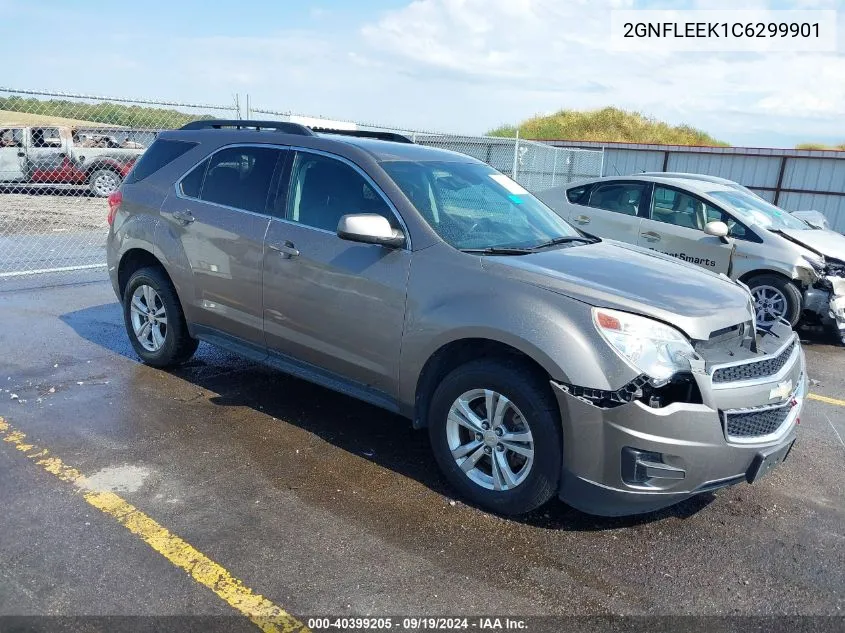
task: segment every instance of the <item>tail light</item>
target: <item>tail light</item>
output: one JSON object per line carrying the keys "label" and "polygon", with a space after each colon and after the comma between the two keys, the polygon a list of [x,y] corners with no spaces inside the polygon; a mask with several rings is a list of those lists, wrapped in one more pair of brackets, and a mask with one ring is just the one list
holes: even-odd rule
{"label": "tail light", "polygon": [[122,192],[118,190],[111,193],[108,197],[109,212],[107,218],[108,224],[112,226],[116,214],[122,203]]}

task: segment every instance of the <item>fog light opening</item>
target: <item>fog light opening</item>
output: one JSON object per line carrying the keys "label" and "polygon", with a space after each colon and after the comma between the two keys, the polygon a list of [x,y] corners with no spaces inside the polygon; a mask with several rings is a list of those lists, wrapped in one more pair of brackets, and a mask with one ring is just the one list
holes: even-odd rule
{"label": "fog light opening", "polygon": [[662,453],[642,450],[631,447],[623,447],[621,454],[621,473],[623,481],[628,485],[647,486],[656,480],[683,480],[685,476],[685,470],[666,463]]}

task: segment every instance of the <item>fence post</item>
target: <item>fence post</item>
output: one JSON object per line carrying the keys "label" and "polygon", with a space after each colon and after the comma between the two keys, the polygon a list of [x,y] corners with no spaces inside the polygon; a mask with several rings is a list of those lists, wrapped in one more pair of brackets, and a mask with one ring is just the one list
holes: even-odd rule
{"label": "fence post", "polygon": [[604,160],[606,148],[602,146],[601,151],[601,156],[600,171],[599,176],[604,176]]}
{"label": "fence post", "polygon": [[773,203],[776,207],[779,203],[783,182],[787,161],[787,155],[782,155],[777,181],[773,198]]}
{"label": "fence post", "polygon": [[512,169],[512,179],[516,181],[518,173],[518,162],[519,140],[519,129],[517,129],[516,132],[514,148],[513,166]]}
{"label": "fence post", "polygon": [[553,166],[551,186],[554,187],[555,185],[555,180],[557,168],[557,164],[558,154],[560,150],[556,147],[553,148],[554,154],[554,161]]}

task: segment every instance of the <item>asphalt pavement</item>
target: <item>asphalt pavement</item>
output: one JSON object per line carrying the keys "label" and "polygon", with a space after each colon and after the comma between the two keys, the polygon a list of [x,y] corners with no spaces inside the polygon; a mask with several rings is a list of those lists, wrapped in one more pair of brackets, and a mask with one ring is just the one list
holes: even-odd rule
{"label": "asphalt pavement", "polygon": [[[795,449],[787,462],[763,480],[704,495],[659,513],[634,518],[604,519],[584,515],[557,501],[523,519],[500,518],[460,502],[438,474],[424,432],[414,432],[405,419],[202,344],[190,364],[170,372],[142,366],[128,344],[117,302],[107,281],[28,289],[0,284],[0,415],[7,425],[0,455],[0,615],[232,615],[240,627],[237,602],[256,596],[302,623],[315,616],[479,614],[552,615],[845,615],[845,351],[814,331],[806,333],[806,349],[814,399],[807,403]],[[218,566],[241,585],[229,590],[183,561],[188,550]],[[108,505],[109,494],[134,511]]]}

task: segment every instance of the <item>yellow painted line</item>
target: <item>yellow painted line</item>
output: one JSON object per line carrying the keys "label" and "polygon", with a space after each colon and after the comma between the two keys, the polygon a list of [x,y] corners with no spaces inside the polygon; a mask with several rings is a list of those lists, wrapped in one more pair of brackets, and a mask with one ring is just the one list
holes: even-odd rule
{"label": "yellow painted line", "polygon": [[25,434],[11,426],[4,418],[0,417],[0,439],[9,444],[45,470],[65,482],[72,483],[81,489],[85,500],[91,505],[117,521],[176,566],[188,573],[195,581],[211,590],[227,603],[247,617],[266,633],[308,633],[306,626],[284,610],[250,589],[221,566],[114,493],[92,490],[88,485],[85,476],[45,450],[27,442]]}
{"label": "yellow painted line", "polygon": [[810,399],[826,403],[845,407],[845,400],[838,399],[813,393],[809,393],[808,398]]}

